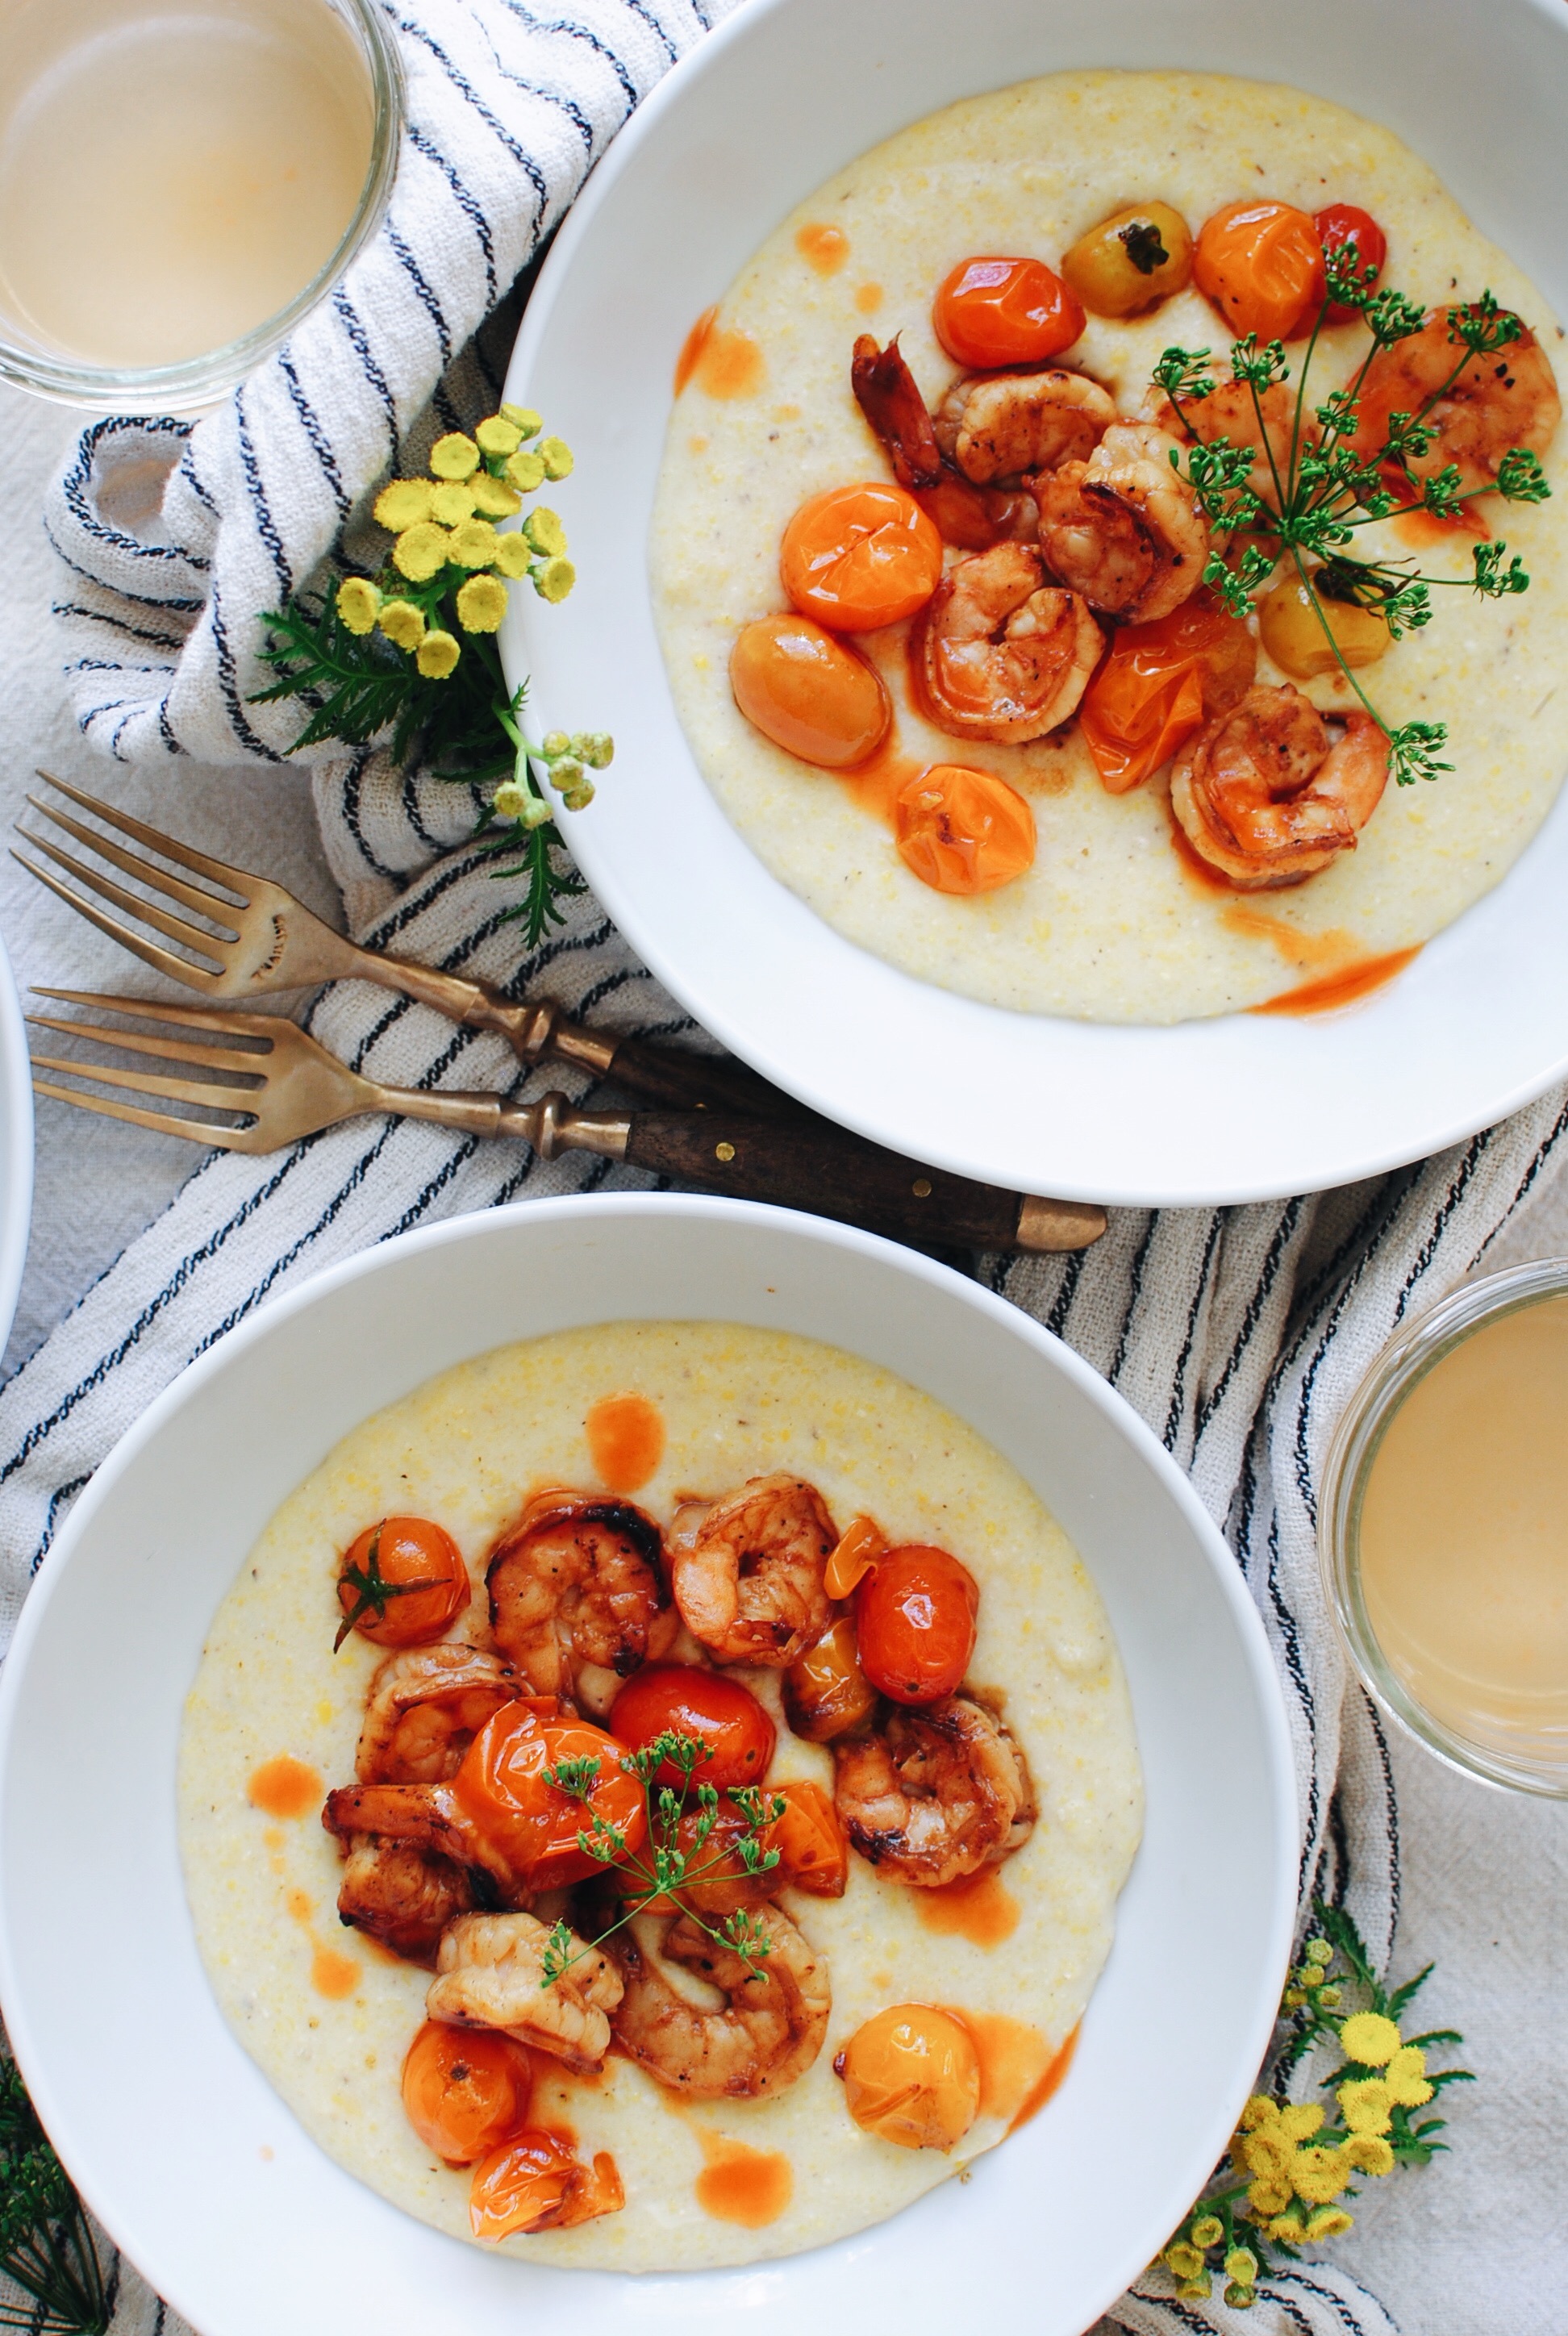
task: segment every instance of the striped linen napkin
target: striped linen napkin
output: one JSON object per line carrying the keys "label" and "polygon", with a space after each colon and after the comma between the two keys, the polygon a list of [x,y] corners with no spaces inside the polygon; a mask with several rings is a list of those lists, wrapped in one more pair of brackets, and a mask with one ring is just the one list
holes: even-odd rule
{"label": "striped linen napkin", "polygon": [[[252,706],[258,613],[310,578],[387,471],[419,468],[431,438],[493,407],[516,316],[507,291],[639,97],[726,7],[683,0],[579,0],[569,18],[531,15],[515,0],[407,0],[394,10],[410,89],[406,143],[388,221],[333,299],[219,414],[200,423],[109,421],[89,430],[50,500],[71,687],[82,729],[121,762],[248,764],[243,784],[285,756],[297,712]],[[1127,1397],[1184,1468],[1232,1545],[1264,1621],[1290,1717],[1300,1817],[1302,1920],[1316,1893],[1349,1905],[1379,1963],[1392,1952],[1399,1900],[1398,1816],[1378,1715],[1345,1674],[1318,1582],[1314,1485],[1336,1418],[1361,1373],[1389,1336],[1469,1271],[1527,1192],[1568,1125],[1561,1092],[1436,1159],[1337,1193],[1212,1211],[1118,1212],[1104,1241],[1077,1258],[981,1260],[982,1278],[1072,1345]],[[0,1635],[5,1636],[70,1503],[118,1437],[180,1368],[263,1302],[331,1263],[415,1225],[540,1194],[646,1185],[646,1175],[578,1154],[543,1164],[520,1148],[378,1119],[336,1128],[261,1162],[215,1153],[0,1394]],[[466,791],[341,751],[317,753],[314,785],[323,839],[355,937],[629,1030],[709,1044],[635,959],[589,895],[572,904],[565,930],[525,953],[502,887],[466,843],[475,810]],[[353,981],[323,990],[304,1019],[340,1057],[392,1082],[536,1093],[570,1075],[526,1074],[493,1036],[452,1027],[424,1007]],[[1142,2279],[1105,2323],[1143,2336],[1212,2328],[1265,2336],[1392,2336],[1384,2310],[1342,2271],[1314,2262],[1262,2284],[1251,2312],[1177,2300],[1163,2271]],[[116,2266],[115,2336],[182,2329],[127,2264]]]}

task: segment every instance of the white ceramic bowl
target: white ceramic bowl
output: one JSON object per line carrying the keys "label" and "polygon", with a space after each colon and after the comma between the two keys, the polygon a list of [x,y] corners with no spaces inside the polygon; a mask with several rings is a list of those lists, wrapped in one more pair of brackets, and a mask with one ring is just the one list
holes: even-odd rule
{"label": "white ceramic bowl", "polygon": [[511,681],[530,671],[539,728],[602,726],[616,734],[617,756],[590,810],[570,820],[570,843],[603,904],[665,983],[702,1022],[763,1072],[837,1120],[914,1156],[1016,1188],[1125,1203],[1229,1202],[1332,1186],[1420,1156],[1510,1113],[1568,1069],[1568,796],[1504,882],[1427,948],[1396,982],[1356,1007],[1313,1018],[1233,1016],[1168,1028],[1099,1026],[996,1009],[915,981],[836,934],[765,870],[724,816],[685,745],[651,621],[646,545],[677,355],[690,327],[780,219],[829,175],[900,127],[959,98],[1057,69],[1180,66],[1292,83],[1384,122],[1433,164],[1457,199],[1567,317],[1568,15],[1560,0],[1493,0],[1481,21],[1472,0],[753,0],[668,77],[618,140],[565,224],[527,309],[506,391],[570,434],[579,467],[558,492],[581,581],[561,608],[514,606],[502,645]]}
{"label": "white ceramic bowl", "polygon": [[28,1245],[34,1181],[34,1117],[29,1053],[22,1012],[8,959],[0,947],[0,1350],[4,1349],[16,1308]]}
{"label": "white ceramic bowl", "polygon": [[[0,1689],[0,1998],[22,2069],[63,2157],[106,2225],[165,2296],[208,2336],[511,2336],[558,2313],[575,2336],[623,2336],[628,2325],[851,2334],[894,2326],[944,2336],[970,2319],[980,2270],[996,2324],[1078,2336],[1162,2244],[1222,2149],[1267,2044],[1290,1943],[1298,1838],[1286,1721],[1261,1628],[1233,1562],[1180,1472],[1125,1403],[1076,1356],[1017,1310],[942,1267],[855,1231],[725,1201],[641,1195],[531,1202],[412,1234],[331,1271],[256,1316],[182,1375],[103,1465],[67,1522],[28,1601]],[[309,2141],[224,2024],[205,1980],[180,1881],[174,1784],[181,1711],[211,1616],[267,1519],[349,1428],[433,1374],[506,1340],[624,1317],[734,1319],[813,1335],[889,1366],[970,1420],[1030,1480],[1075,1540],[1107,1605],[1129,1680],[1148,1793],[1146,1831],[1069,2077],[1047,2110],[1002,2148],[891,2222],[823,2250],[750,2270],[639,2278],[551,2271],[466,2248],[403,2214],[335,2166]],[[1213,1886],[1213,1813],[1248,1853]]]}

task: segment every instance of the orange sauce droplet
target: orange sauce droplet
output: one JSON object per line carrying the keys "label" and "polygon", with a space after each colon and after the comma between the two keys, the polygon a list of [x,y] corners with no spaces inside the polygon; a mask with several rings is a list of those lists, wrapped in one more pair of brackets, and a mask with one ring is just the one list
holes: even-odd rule
{"label": "orange sauce droplet", "polygon": [[696,360],[695,375],[697,384],[711,399],[731,401],[751,396],[763,386],[766,370],[763,354],[756,342],[741,330],[710,330]]}
{"label": "orange sauce droplet", "polygon": [[1420,951],[1418,946],[1364,959],[1336,973],[1299,985],[1248,1009],[1257,1015],[1308,1015],[1331,1010],[1350,1004],[1392,980]]}
{"label": "orange sauce droplet", "polygon": [[875,313],[881,307],[884,297],[882,287],[873,281],[867,281],[859,287],[854,297],[856,308],[861,314],[869,315]]}
{"label": "orange sauce droplet", "polygon": [[1009,2136],[1029,2121],[1052,2097],[1066,2078],[1073,2059],[1080,2030],[1075,2027],[1019,2106],[1008,2128]]}
{"label": "orange sauce droplet", "polygon": [[1222,923],[1240,937],[1261,939],[1272,945],[1287,961],[1297,968],[1339,971],[1362,954],[1354,935],[1339,928],[1314,936],[1237,901],[1222,911]]}
{"label": "orange sauce droplet", "polygon": [[1002,1883],[995,1869],[983,1869],[979,1874],[963,1877],[936,1888],[917,1889],[912,1893],[920,1918],[926,1928],[943,1935],[958,1935],[977,1945],[991,1949],[1004,1942],[1017,1928],[1022,1913],[1018,1903]]}
{"label": "orange sauce droplet", "polygon": [[1489,540],[1492,530],[1473,505],[1466,505],[1446,520],[1419,508],[1399,514],[1391,522],[1397,534],[1414,549],[1427,549],[1454,542],[1457,537]]}
{"label": "orange sauce droplet", "polygon": [[976,2012],[954,2005],[946,2007],[972,2035],[979,2058],[981,2087],[978,2114],[1010,2119],[1018,2110],[1055,2058],[1048,2039],[1038,2028],[1004,2014]]}
{"label": "orange sauce droplet", "polygon": [[825,277],[836,273],[845,264],[850,253],[849,238],[840,229],[828,224],[808,223],[798,229],[794,239],[797,249],[817,274]]}
{"label": "orange sauce droplet", "polygon": [[928,760],[911,756],[901,745],[895,723],[891,727],[882,746],[865,762],[838,774],[862,808],[891,828],[895,800],[903,787],[930,766]]}
{"label": "orange sauce droplet", "polygon": [[362,1968],[356,1961],[332,1949],[317,1944],[314,1953],[311,1972],[312,1984],[319,1994],[332,2000],[342,2000],[353,1994],[359,1984]]}
{"label": "orange sauce droplet", "polygon": [[701,2145],[706,2163],[695,2185],[697,2201],[709,2216],[751,2228],[761,2228],[779,2219],[792,2201],[794,2172],[788,2157],[779,2153],[759,2151],[745,2144],[692,2123],[692,2127]]}
{"label": "orange sauce droplet", "polygon": [[303,1924],[307,1924],[312,1921],[315,1910],[313,1902],[307,1892],[301,1888],[294,1887],[288,1892],[286,1903],[290,1916]]}
{"label": "orange sauce droplet", "polygon": [[283,1755],[261,1764],[249,1776],[247,1794],[250,1803],[268,1815],[281,1819],[299,1819],[319,1806],[326,1791],[322,1778],[311,1766],[290,1756]]}
{"label": "orange sauce droplet", "polygon": [[657,1471],[665,1448],[666,1430],[662,1414],[655,1404],[640,1394],[629,1393],[605,1397],[589,1408],[584,1424],[595,1471],[609,1489],[624,1494],[635,1493],[648,1482]]}
{"label": "orange sauce droplet", "polygon": [[687,385],[712,335],[717,314],[716,304],[704,311],[688,332],[678,356],[674,376],[674,394],[677,399]]}

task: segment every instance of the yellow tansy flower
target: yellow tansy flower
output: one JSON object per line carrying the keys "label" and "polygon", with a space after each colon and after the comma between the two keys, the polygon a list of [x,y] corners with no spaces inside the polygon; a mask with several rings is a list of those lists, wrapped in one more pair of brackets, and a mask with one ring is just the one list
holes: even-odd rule
{"label": "yellow tansy flower", "polygon": [[437,440],[432,449],[429,459],[429,468],[434,478],[450,481],[467,480],[480,466],[481,459],[479,450],[472,439],[461,433],[451,433]]}
{"label": "yellow tansy flower", "polygon": [[1224,2270],[1229,2280],[1244,2286],[1250,2286],[1255,2282],[1260,2267],[1257,2257],[1248,2248],[1233,2247],[1224,2259]]}
{"label": "yellow tansy flower", "polygon": [[450,540],[448,531],[427,521],[418,523],[401,533],[393,548],[393,563],[402,574],[414,582],[430,581],[446,563]]}
{"label": "yellow tansy flower", "polygon": [[1385,2078],[1393,2103],[1407,2107],[1422,2107],[1433,2098],[1433,2087],[1427,2081],[1424,2052],[1417,2047],[1407,2044],[1395,2053],[1385,2068]]}
{"label": "yellow tansy flower", "polygon": [[574,467],[574,458],[570,448],[559,437],[550,436],[541,440],[536,451],[543,464],[545,475],[553,482],[563,480],[570,474]]}
{"label": "yellow tansy flower", "polygon": [[476,508],[476,499],[471,484],[449,481],[434,488],[432,494],[430,516],[444,526],[456,527],[471,517]]}
{"label": "yellow tansy flower", "polygon": [[1347,2185],[1351,2170],[1340,2148],[1315,2146],[1300,2150],[1290,2171],[1297,2195],[1310,2204],[1326,2205],[1331,2203]]}
{"label": "yellow tansy flower", "polygon": [[415,650],[425,637],[426,620],[423,612],[416,605],[404,599],[394,599],[384,603],[377,618],[382,631],[404,651]]}
{"label": "yellow tansy flower", "polygon": [[512,424],[518,431],[521,439],[526,440],[536,436],[542,427],[542,418],[536,411],[504,402],[500,409],[500,417]]}
{"label": "yellow tansy flower", "polygon": [[571,562],[564,558],[552,558],[532,571],[532,579],[536,591],[548,602],[554,604],[563,600],[573,588],[576,579],[576,571]]}
{"label": "yellow tansy flower", "polygon": [[394,533],[398,533],[431,516],[433,489],[429,482],[423,480],[395,480],[381,492],[374,506],[374,516],[380,524]]}
{"label": "yellow tansy flower", "polygon": [[448,556],[457,564],[471,569],[486,568],[495,556],[498,541],[495,530],[489,521],[479,519],[469,519],[453,531]]}
{"label": "yellow tansy flower", "polygon": [[1197,2218],[1191,2226],[1190,2235],[1193,2244],[1204,2250],[1216,2244],[1223,2235],[1223,2225],[1217,2216],[1212,2214]]}
{"label": "yellow tansy flower", "polygon": [[470,633],[492,633],[497,630],[506,611],[508,598],[505,585],[492,575],[472,576],[460,589],[455,601],[459,622]]}
{"label": "yellow tansy flower", "polygon": [[1193,2280],[1205,2269],[1203,2256],[1195,2246],[1183,2243],[1178,2243],[1166,2249],[1164,2259],[1167,2265],[1178,2280]]}
{"label": "yellow tansy flower", "polygon": [[1288,2181],[1258,2178],[1249,2185],[1249,2203],[1260,2216],[1275,2216],[1290,2208],[1294,2194]]}
{"label": "yellow tansy flower", "polygon": [[1273,2217],[1264,2226],[1266,2236],[1289,2244],[1300,2244],[1304,2235],[1303,2224],[1297,2211],[1290,2211]]}
{"label": "yellow tansy flower", "polygon": [[503,481],[483,471],[475,473],[468,486],[473,499],[473,507],[482,515],[493,520],[511,515],[521,508],[521,496]]}
{"label": "yellow tansy flower", "polygon": [[1206,2270],[1191,2280],[1183,2280],[1177,2282],[1176,2293],[1179,2298],[1185,2300],[1206,2300],[1212,2292],[1212,2283]]}
{"label": "yellow tansy flower", "polygon": [[1400,2049],[1402,2040],[1397,2024],[1383,2014],[1365,2011],[1354,2014],[1343,2023],[1339,2032],[1341,2045],[1348,2059],[1370,2067],[1381,2067],[1387,2064]]}
{"label": "yellow tansy flower", "polygon": [[1352,2132],[1378,2136],[1388,2131],[1394,2098],[1391,2088],[1386,2080],[1380,2078],[1348,2080],[1338,2088],[1338,2098],[1346,2126]]}
{"label": "yellow tansy flower", "polygon": [[520,532],[511,532],[498,537],[496,549],[492,564],[501,575],[515,579],[522,578],[531,564],[531,550],[526,540]]}
{"label": "yellow tansy flower", "polygon": [[1339,2235],[1353,2227],[1353,2217],[1340,2207],[1320,2207],[1310,2216],[1305,2226],[1304,2235],[1309,2242],[1320,2243]]}
{"label": "yellow tansy flower", "polygon": [[567,536],[558,515],[548,508],[541,507],[530,514],[523,523],[522,531],[536,552],[545,557],[560,557],[567,551]]}
{"label": "yellow tansy flower", "polygon": [[450,676],[459,662],[461,652],[460,645],[453,636],[443,629],[433,629],[427,632],[418,649],[416,660],[418,670],[426,677],[443,679]]}
{"label": "yellow tansy flower", "polygon": [[349,578],[339,587],[336,604],[338,616],[350,632],[357,636],[367,636],[375,627],[380,604],[380,596],[375,587],[363,578]]}
{"label": "yellow tansy flower", "polygon": [[482,454],[503,458],[514,453],[521,443],[522,432],[502,414],[482,420],[475,430],[474,436]]}
{"label": "yellow tansy flower", "polygon": [[521,451],[511,455],[506,462],[506,477],[520,492],[532,492],[542,483],[546,474],[545,464],[541,453],[531,451]]}
{"label": "yellow tansy flower", "polygon": [[1393,2170],[1396,2162],[1390,2143],[1380,2136],[1364,2132],[1352,2132],[1349,2139],[1342,2146],[1347,2161],[1359,2172],[1373,2176],[1384,2176]]}

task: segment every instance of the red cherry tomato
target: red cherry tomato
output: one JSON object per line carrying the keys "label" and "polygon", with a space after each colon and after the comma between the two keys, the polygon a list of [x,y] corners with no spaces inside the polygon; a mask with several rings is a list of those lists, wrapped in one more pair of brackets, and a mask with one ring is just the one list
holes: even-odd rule
{"label": "red cherry tomato", "polygon": [[[451,1785],[463,1811],[540,1890],[563,1886],[604,1871],[603,1863],[580,1851],[577,1839],[597,1815],[625,1835],[628,1850],[637,1850],[647,1833],[642,1786],[618,1767],[623,1747],[617,1739],[586,1722],[544,1718],[530,1702],[519,1700],[502,1707],[477,1734]],[[586,1758],[599,1763],[586,1801],[570,1795],[546,1777],[561,1761]]]}
{"label": "red cherry tomato", "polygon": [[1074,292],[1044,262],[1032,258],[979,257],[963,260],[945,277],[933,304],[933,323],[939,339],[958,363],[982,368],[1040,362],[1060,354],[1078,339],[1086,326],[1086,311]]}
{"label": "red cherry tomato", "polygon": [[[656,1664],[640,1669],[618,1693],[609,1716],[609,1726],[621,1743],[637,1751],[667,1731],[700,1739],[710,1749],[692,1772],[692,1781],[723,1789],[762,1783],[773,1755],[776,1730],[766,1710],[745,1688],[716,1672],[677,1664]],[[667,1759],[656,1773],[656,1782],[679,1786],[682,1771]]]}
{"label": "red cherry tomato", "polygon": [[957,1558],[937,1547],[911,1544],[889,1550],[855,1592],[856,1630],[862,1671],[880,1691],[903,1705],[925,1705],[953,1693],[963,1678],[974,1647],[979,1592],[973,1577]]}
{"label": "red cherry tomato", "polygon": [[441,1525],[428,1520],[390,1515],[360,1533],[342,1556],[336,1589],[341,1618],[336,1644],[340,1646],[351,1629],[379,1646],[404,1648],[426,1644],[439,1638],[469,1603],[472,1592],[468,1571],[457,1545]]}
{"label": "red cherry tomato", "polygon": [[[1331,204],[1312,216],[1325,254],[1346,245],[1353,246],[1357,267],[1363,274],[1370,268],[1374,284],[1380,276],[1387,258],[1387,237],[1378,222],[1362,208],[1349,204]],[[1325,323],[1333,326],[1353,321],[1360,312],[1346,303],[1332,303],[1325,312]]]}

